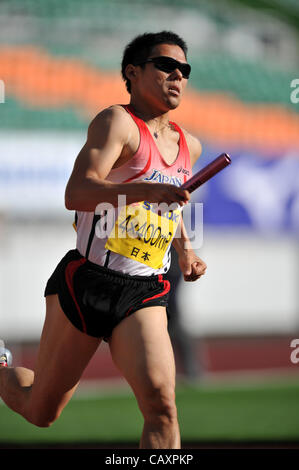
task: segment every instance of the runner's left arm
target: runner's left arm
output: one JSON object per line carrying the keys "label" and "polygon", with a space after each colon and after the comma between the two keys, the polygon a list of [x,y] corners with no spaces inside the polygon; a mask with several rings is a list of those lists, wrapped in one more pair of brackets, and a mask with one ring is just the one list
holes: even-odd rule
{"label": "runner's left arm", "polygon": [[184,281],[190,282],[194,281],[198,279],[205,274],[207,267],[206,263],[200,258],[196,254],[193,249],[185,227],[183,219],[181,214],[181,219],[177,229],[176,235],[172,243],[178,255],[178,260],[180,268],[184,277]]}

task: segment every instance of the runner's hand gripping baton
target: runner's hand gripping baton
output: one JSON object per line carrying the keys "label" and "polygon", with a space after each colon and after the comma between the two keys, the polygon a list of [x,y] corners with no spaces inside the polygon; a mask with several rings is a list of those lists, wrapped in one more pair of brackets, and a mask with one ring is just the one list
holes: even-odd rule
{"label": "runner's hand gripping baton", "polygon": [[191,193],[215,175],[222,170],[232,162],[228,154],[223,153],[210,163],[196,173],[180,187],[183,189],[186,189]]}

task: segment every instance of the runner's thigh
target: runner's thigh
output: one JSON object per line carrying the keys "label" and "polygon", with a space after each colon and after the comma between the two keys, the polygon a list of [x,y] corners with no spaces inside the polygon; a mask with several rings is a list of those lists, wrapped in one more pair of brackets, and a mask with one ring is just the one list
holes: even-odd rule
{"label": "runner's thigh", "polygon": [[55,415],[60,413],[71,397],[86,366],[100,343],[101,339],[95,338],[82,333],[72,325],[63,312],[61,308],[57,295],[50,295],[46,297],[46,316],[41,338],[35,372],[35,376],[31,394],[31,406],[40,416],[41,410],[45,410],[45,414]]}
{"label": "runner's thigh", "polygon": [[112,357],[115,363],[131,386],[139,402],[144,397],[148,396],[154,390],[164,387],[174,390],[175,382],[175,365],[173,352],[171,343],[167,329],[167,319],[165,307],[158,306],[141,309],[122,321],[113,331],[112,336],[109,343]]}

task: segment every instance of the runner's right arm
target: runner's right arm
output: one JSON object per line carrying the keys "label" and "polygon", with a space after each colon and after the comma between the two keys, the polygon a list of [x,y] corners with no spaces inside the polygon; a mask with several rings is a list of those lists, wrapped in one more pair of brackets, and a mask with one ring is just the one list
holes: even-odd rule
{"label": "runner's right arm", "polygon": [[93,212],[98,204],[102,202],[108,202],[117,207],[118,194],[126,195],[128,204],[139,201],[146,200],[150,202],[164,202],[168,204],[176,201],[181,205],[189,200],[189,192],[172,185],[139,181],[128,183],[113,183],[105,179],[116,162],[120,157],[125,147],[129,147],[131,135],[134,129],[127,113],[115,106],[111,106],[96,116],[89,126],[87,140],[77,158],[65,192],[65,207],[70,210],[87,211]]}

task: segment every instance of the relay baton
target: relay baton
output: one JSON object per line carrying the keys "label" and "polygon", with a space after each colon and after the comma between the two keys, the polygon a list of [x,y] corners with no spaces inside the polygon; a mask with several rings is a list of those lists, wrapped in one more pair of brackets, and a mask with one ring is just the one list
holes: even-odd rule
{"label": "relay baton", "polygon": [[231,163],[231,159],[228,154],[223,153],[195,174],[181,186],[182,189],[186,189],[191,193],[222,170]]}

